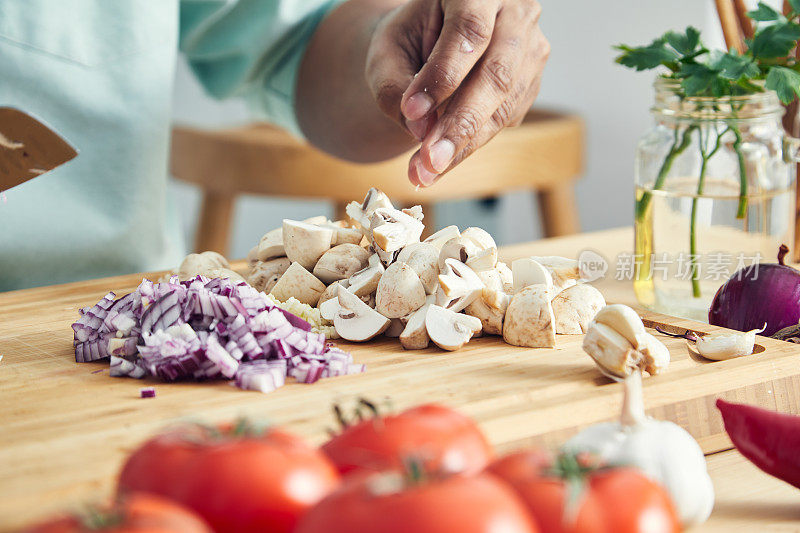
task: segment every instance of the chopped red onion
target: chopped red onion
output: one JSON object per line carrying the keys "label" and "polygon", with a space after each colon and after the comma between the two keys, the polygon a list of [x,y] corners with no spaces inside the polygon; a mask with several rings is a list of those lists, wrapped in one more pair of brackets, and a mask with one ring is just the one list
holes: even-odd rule
{"label": "chopped red onion", "polygon": [[154,398],[156,397],[156,393],[155,388],[151,387],[148,387],[140,389],[140,397],[143,398]]}
{"label": "chopped red onion", "polygon": [[96,305],[79,309],[80,317],[73,325],[76,362],[84,362],[110,358],[110,376],[140,378],[150,375],[168,381],[187,379],[203,380],[224,378],[233,379],[242,388],[268,392],[283,385],[288,375],[300,382],[313,384],[317,379],[364,372],[364,365],[354,364],[352,356],[325,343],[324,335],[313,333],[309,323],[273,305],[267,296],[244,283],[221,278],[210,279],[200,276],[184,282],[173,276],[168,282],[156,283],[144,279],[134,292],[117,299],[110,292]]}

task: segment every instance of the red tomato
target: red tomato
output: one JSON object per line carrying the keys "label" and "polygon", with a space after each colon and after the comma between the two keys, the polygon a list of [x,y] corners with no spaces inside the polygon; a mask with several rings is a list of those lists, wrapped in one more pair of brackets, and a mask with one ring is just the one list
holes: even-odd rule
{"label": "red tomato", "polygon": [[143,494],[132,494],[108,509],[104,509],[92,516],[69,516],[57,518],[28,529],[26,533],[83,533],[88,531],[110,533],[211,533],[210,528],[194,513],[178,504],[153,495]]}
{"label": "red tomato", "polygon": [[194,510],[206,520],[217,533],[290,532],[302,514],[338,485],[338,473],[325,456],[296,437],[276,429],[270,429],[260,434],[233,432],[224,427],[219,433],[196,427],[162,434],[148,441],[129,458],[120,474],[118,490],[122,495],[133,490],[159,494],[179,502]]}
{"label": "red tomato", "polygon": [[569,500],[569,481],[546,472],[548,465],[541,452],[519,452],[499,459],[489,466],[488,471],[506,481],[522,498],[543,533],[671,533],[680,531],[679,521],[667,492],[659,485],[649,479],[637,470],[630,468],[618,468],[600,469],[585,474],[583,489],[572,509],[565,509]]}
{"label": "red tomato", "polygon": [[484,435],[471,419],[451,409],[442,406],[429,404],[412,408],[396,415],[378,416],[350,426],[323,445],[322,449],[333,462],[342,474],[350,474],[356,472],[372,472],[402,468],[405,460],[412,458],[421,462],[427,471],[475,473],[481,471],[491,460],[492,450]]}
{"label": "red tomato", "polygon": [[309,511],[300,521],[295,533],[495,533],[538,533],[519,498],[506,486],[491,476],[480,474],[473,476],[458,475],[404,487],[402,478],[397,472],[363,476],[356,476]]}

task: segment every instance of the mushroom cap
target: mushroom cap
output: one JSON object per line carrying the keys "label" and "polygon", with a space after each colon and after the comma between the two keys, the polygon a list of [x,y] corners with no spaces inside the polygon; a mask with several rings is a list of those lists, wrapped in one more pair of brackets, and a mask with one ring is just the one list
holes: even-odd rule
{"label": "mushroom cap", "polygon": [[430,340],[426,327],[426,317],[430,304],[426,303],[423,307],[411,314],[408,319],[404,329],[399,337],[400,342],[403,348],[407,350],[424,349],[428,347]]}
{"label": "mushroom cap", "polygon": [[391,208],[378,208],[373,213],[370,220],[373,246],[385,252],[396,252],[412,242],[418,242],[425,226],[417,219],[401,211]]}
{"label": "mushroom cap", "polygon": [[550,271],[556,291],[560,292],[578,283],[581,278],[579,263],[577,260],[556,256],[532,256],[531,259],[535,260]]}
{"label": "mushroom cap", "polygon": [[408,264],[417,274],[422,282],[427,294],[434,294],[438,286],[438,280],[439,270],[438,263],[439,253],[435,246],[429,243],[418,242],[410,244],[403,248],[397,256],[396,262],[403,262]]}
{"label": "mushroom cap", "polygon": [[445,268],[439,276],[439,289],[437,293],[437,304],[452,311],[457,312],[462,310],[480,296],[484,287],[483,283],[474,271],[463,263],[449,257],[445,262]]}
{"label": "mushroom cap", "polygon": [[444,228],[434,233],[424,240],[423,242],[431,244],[439,250],[441,250],[442,246],[448,241],[454,238],[458,238],[460,235],[459,228],[455,224]]}
{"label": "mushroom cap", "polygon": [[330,249],[333,236],[333,229],[286,219],[283,223],[283,242],[286,256],[293,262],[297,262],[309,271],[313,270],[317,262],[324,253]]}
{"label": "mushroom cap", "polygon": [[251,268],[248,274],[247,282],[257,290],[269,293],[280,278],[291,265],[291,261],[286,256],[265,261],[258,261]]}
{"label": "mushroom cap", "polygon": [[376,291],[380,280],[385,271],[381,262],[373,265],[369,266],[354,274],[348,279],[348,289],[358,296],[366,296],[372,294]]}
{"label": "mushroom cap", "polygon": [[552,301],[553,310],[556,321],[556,334],[582,334],[586,332],[590,323],[595,316],[606,304],[602,293],[593,286],[586,284],[576,284],[558,293]]}
{"label": "mushroom cap", "polygon": [[423,306],[426,300],[426,294],[425,289],[418,275],[408,264],[397,262],[388,267],[378,283],[376,294],[376,311],[389,318],[399,318],[407,315]]}
{"label": "mushroom cap", "polygon": [[361,247],[355,244],[346,243],[333,247],[322,255],[317,262],[314,268],[313,272],[315,276],[326,284],[345,279],[349,279],[352,275],[361,270],[367,265],[370,255],[368,251]]}
{"label": "mushroom cap", "polygon": [[459,349],[465,344],[477,333],[481,331],[481,321],[474,317],[454,312],[437,305],[431,305],[428,309],[425,319],[426,329],[431,341],[444,350],[453,351]]}
{"label": "mushroom cap", "polygon": [[521,258],[512,262],[513,284],[514,293],[518,293],[528,286],[541,284],[545,285],[551,289],[551,295],[556,295],[552,288],[554,286],[552,276],[549,270],[533,259],[529,258]]}
{"label": "mushroom cap", "polygon": [[471,240],[458,236],[447,241],[442,245],[439,256],[438,262],[440,270],[444,270],[447,259],[453,259],[466,264],[470,257],[474,255],[480,251],[475,244]]}
{"label": "mushroom cap", "polygon": [[228,268],[220,267],[216,267],[205,271],[201,274],[209,278],[226,278],[235,283],[243,282],[246,283],[246,281],[239,273],[232,270]]}
{"label": "mushroom cap", "polygon": [[266,261],[278,257],[282,257],[286,255],[284,245],[282,228],[278,228],[267,232],[260,240],[257,246],[256,258],[261,261]]}
{"label": "mushroom cap", "polygon": [[280,301],[284,302],[293,297],[299,301],[313,307],[316,306],[321,295],[326,289],[325,285],[301,265],[297,262],[293,262],[280,278],[270,292],[276,298]]}
{"label": "mushroom cap", "polygon": [[203,273],[216,268],[231,268],[228,262],[220,253],[209,251],[199,253],[191,253],[186,256],[178,268],[178,274],[181,279],[188,279],[200,275],[206,275]]}
{"label": "mushroom cap", "polygon": [[340,285],[338,297],[339,309],[333,320],[336,332],[343,338],[355,342],[361,342],[369,340],[384,332],[390,324],[390,320],[374,310],[366,304],[357,296]]}
{"label": "mushroom cap", "polygon": [[543,347],[555,347],[555,320],[550,300],[550,288],[544,284],[529,285],[513,296],[506,312],[503,328],[503,335],[505,342],[512,345],[536,348]]}
{"label": "mushroom cap", "polygon": [[477,227],[469,227],[461,232],[461,237],[472,241],[479,250],[496,249],[497,246],[493,238],[488,232],[481,228]]}
{"label": "mushroom cap", "polygon": [[317,305],[318,308],[325,302],[331,299],[338,298],[338,289],[340,285],[347,287],[347,283],[345,279],[341,281],[336,281],[327,286],[325,290],[321,295]]}
{"label": "mushroom cap", "polygon": [[507,308],[510,302],[510,296],[501,291],[486,287],[481,291],[481,296],[467,306],[464,311],[468,315],[473,316],[481,320],[484,334],[497,335],[502,335],[503,324]]}

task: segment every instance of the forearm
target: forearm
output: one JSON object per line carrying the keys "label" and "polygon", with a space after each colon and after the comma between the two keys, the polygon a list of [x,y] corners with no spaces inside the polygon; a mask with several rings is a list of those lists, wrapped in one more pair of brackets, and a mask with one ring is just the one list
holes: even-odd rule
{"label": "forearm", "polygon": [[297,117],[303,133],[312,144],[338,157],[363,162],[385,160],[408,150],[415,144],[411,136],[383,113],[376,103],[365,76],[367,53],[374,30],[382,16],[398,6],[404,4],[406,0],[350,0],[333,11],[319,26],[305,54],[298,77],[296,97]]}

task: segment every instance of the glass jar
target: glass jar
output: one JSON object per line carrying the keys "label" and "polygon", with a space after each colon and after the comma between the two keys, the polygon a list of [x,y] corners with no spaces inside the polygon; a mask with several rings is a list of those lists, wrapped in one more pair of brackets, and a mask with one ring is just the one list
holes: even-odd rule
{"label": "glass jar", "polygon": [[755,262],[774,261],[780,244],[794,245],[795,165],[799,142],[786,134],[781,123],[784,110],[775,92],[767,91],[751,95],[719,98],[681,96],[679,82],[659,77],[655,84],[655,104],[652,111],[656,124],[641,140],[638,146],[635,169],[635,221],[634,286],[638,300],[642,305],[662,313],[705,321],[709,305],[719,286],[741,267]]}

